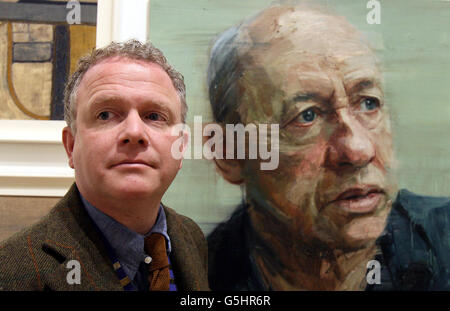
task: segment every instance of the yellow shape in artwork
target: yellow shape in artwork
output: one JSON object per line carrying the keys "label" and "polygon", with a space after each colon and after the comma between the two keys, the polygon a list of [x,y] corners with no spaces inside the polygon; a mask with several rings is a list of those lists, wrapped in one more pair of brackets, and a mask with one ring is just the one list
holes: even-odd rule
{"label": "yellow shape in artwork", "polygon": [[96,41],[96,27],[87,25],[71,25],[70,28],[70,75],[75,71],[78,59],[84,55],[90,52],[95,47]]}
{"label": "yellow shape in artwork", "polygon": [[49,115],[51,99],[52,79],[52,71],[53,67],[51,62],[46,62],[44,63],[14,63],[12,66],[12,77],[15,91],[20,102],[25,108],[35,114],[43,116]]}

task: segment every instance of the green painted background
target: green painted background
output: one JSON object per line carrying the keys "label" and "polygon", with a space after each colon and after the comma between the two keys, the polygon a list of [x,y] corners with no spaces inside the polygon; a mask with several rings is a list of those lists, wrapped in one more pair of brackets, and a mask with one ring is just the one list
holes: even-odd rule
{"label": "green painted background", "polygon": [[[366,7],[368,0],[324,0],[320,3],[327,4],[337,12],[347,17],[351,23],[367,34],[383,64],[386,99],[391,108],[393,129],[398,166],[397,173],[399,186],[421,194],[434,195],[450,195],[450,102],[449,98],[450,72],[450,0],[381,0],[381,25],[369,25],[366,21],[366,16],[369,11]],[[212,121],[207,95],[205,79],[209,48],[214,37],[219,33],[270,4],[269,0],[151,0],[150,33],[151,41],[165,53],[171,63],[184,74],[187,88],[188,122],[192,124],[194,115],[201,115],[204,123]],[[216,223],[228,216],[241,197],[241,187],[229,185],[216,173],[213,164],[206,160],[185,160],[183,168],[164,198],[164,202],[196,220],[207,233]]]}

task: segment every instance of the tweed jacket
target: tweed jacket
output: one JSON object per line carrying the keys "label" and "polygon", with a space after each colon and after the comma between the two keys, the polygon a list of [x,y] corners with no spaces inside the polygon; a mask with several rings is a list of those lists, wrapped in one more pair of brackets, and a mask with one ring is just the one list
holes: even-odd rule
{"label": "tweed jacket", "polygon": [[[105,291],[119,291],[123,290],[103,243],[84,207],[75,183],[62,200],[43,218],[36,224],[14,235],[5,241],[0,243],[0,290],[67,290],[86,291],[90,290]],[[207,278],[207,248],[205,239],[199,227],[190,219],[177,213],[168,207],[163,206],[167,218],[168,234],[171,240],[172,250],[170,257],[178,289],[182,291],[201,290],[209,290]],[[76,260],[80,263],[81,271],[80,284],[69,284],[66,277],[73,266],[67,264],[72,260]]]}

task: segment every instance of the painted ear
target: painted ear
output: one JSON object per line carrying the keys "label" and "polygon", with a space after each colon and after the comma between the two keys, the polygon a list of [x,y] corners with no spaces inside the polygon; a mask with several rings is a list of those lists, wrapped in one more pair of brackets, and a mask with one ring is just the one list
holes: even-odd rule
{"label": "painted ear", "polygon": [[[242,174],[242,169],[243,161],[236,159],[226,159],[226,138],[223,140],[223,136],[217,140],[217,143],[222,143],[222,150],[220,151],[218,150],[216,151],[222,154],[221,158],[217,157],[214,157],[213,160],[216,166],[217,170],[222,176],[226,180],[231,183],[238,185],[243,183],[244,181]],[[204,130],[203,133],[203,145],[217,133],[216,131]],[[225,129],[221,126],[217,124],[209,124],[209,125],[214,125],[214,128],[222,134],[225,133]],[[216,152],[215,147],[212,151],[212,152]],[[217,145],[214,146],[217,147]]]}
{"label": "painted ear", "polygon": [[74,168],[73,157],[73,152],[75,140],[70,128],[66,126],[63,130],[62,133],[62,141],[68,157],[69,163],[68,163],[71,168]]}
{"label": "painted ear", "polygon": [[242,175],[242,170],[241,161],[236,159],[214,159],[218,172],[222,175],[224,179],[233,184],[234,184],[238,185],[243,183],[244,179]]}

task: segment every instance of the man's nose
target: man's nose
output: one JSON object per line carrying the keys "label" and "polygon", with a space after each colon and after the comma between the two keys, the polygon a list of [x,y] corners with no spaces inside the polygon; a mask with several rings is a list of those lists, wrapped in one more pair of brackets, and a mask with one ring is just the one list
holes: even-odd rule
{"label": "man's nose", "polygon": [[120,134],[120,138],[119,139],[122,144],[135,144],[145,146],[147,146],[149,141],[148,137],[147,128],[146,124],[144,122],[138,112],[130,111],[123,122],[123,128]]}
{"label": "man's nose", "polygon": [[354,116],[349,113],[347,109],[339,109],[341,110],[336,112],[338,124],[330,138],[327,156],[327,164],[336,169],[348,167],[360,168],[365,166],[373,160],[375,156],[375,148],[370,138],[369,132]]}

